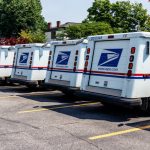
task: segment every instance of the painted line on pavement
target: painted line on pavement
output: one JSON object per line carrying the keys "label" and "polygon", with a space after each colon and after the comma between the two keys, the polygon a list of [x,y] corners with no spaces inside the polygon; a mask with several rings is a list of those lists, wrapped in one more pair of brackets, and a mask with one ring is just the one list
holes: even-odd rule
{"label": "painted line on pavement", "polygon": [[90,140],[94,140],[106,138],[115,136],[120,135],[121,135],[134,132],[140,131],[146,129],[150,129],[150,125],[146,125],[148,126],[143,126],[130,129],[126,130],[119,131],[106,134],[95,136],[87,138]]}
{"label": "painted line on pavement", "polygon": [[43,111],[52,110],[64,108],[68,108],[82,106],[80,107],[85,106],[97,104],[100,102],[92,102],[90,103],[79,104],[64,106],[60,106],[52,108],[46,109],[47,108],[37,109],[29,110],[21,111],[17,112],[20,114],[26,113],[39,112]]}
{"label": "painted line on pavement", "polygon": [[20,96],[17,95],[13,95],[15,96],[8,96],[0,97],[0,99],[9,98],[15,98]]}

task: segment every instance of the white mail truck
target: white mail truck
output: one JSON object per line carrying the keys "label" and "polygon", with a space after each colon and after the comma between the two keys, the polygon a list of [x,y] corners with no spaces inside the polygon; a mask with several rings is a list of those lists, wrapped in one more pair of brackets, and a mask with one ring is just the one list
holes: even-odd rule
{"label": "white mail truck", "polygon": [[58,89],[65,93],[66,94],[71,94],[75,91],[80,89],[81,84],[83,75],[84,63],[84,57],[86,49],[87,44],[87,40],[81,39],[79,40],[75,40],[59,41],[55,41],[51,42],[51,53],[50,51],[51,57],[50,55],[48,69],[45,82],[46,85],[52,87],[50,88]]}
{"label": "white mail truck", "polygon": [[8,46],[0,46],[0,78],[5,80],[6,82],[7,80],[7,79],[11,76],[13,64],[14,57],[15,51],[14,47]]}
{"label": "white mail truck", "polygon": [[89,36],[88,39],[88,43],[87,50],[85,58],[84,75],[82,82],[81,91],[82,94],[91,95],[97,97],[104,103],[110,103],[121,104],[125,106],[140,106],[144,110],[150,110],[150,33],[146,32],[135,32],[131,33],[125,33],[109,35],[105,35]]}
{"label": "white mail truck", "polygon": [[13,82],[28,85],[26,86],[31,87],[39,85],[45,80],[47,67],[48,63],[49,53],[50,49],[50,45],[46,45],[38,43],[34,43],[32,44],[22,44],[16,45],[16,52],[14,64],[12,73],[11,77],[11,81]]}

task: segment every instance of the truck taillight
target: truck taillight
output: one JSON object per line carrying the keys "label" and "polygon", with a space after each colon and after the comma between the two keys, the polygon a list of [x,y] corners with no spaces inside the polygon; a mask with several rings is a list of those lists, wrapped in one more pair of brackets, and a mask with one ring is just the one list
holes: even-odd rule
{"label": "truck taillight", "polygon": [[49,65],[50,65],[51,61],[49,59],[48,64]]}
{"label": "truck taillight", "polygon": [[51,60],[52,51],[49,51],[49,53],[48,64],[47,69],[49,69],[50,68]]}
{"label": "truck taillight", "polygon": [[13,64],[14,67],[15,61],[16,53],[14,53]]}
{"label": "truck taillight", "polygon": [[133,47],[131,49],[131,54],[135,54],[136,49],[137,48]]}
{"label": "truck taillight", "polygon": [[134,57],[135,56],[131,55],[129,61],[132,62],[134,61]]}
{"label": "truck taillight", "polygon": [[87,54],[85,58],[84,71],[85,72],[87,72],[87,68],[89,63],[88,63],[90,51],[90,48],[87,49]]}
{"label": "truck taillight", "polygon": [[88,65],[88,61],[85,62],[85,67],[89,66]]}
{"label": "truck taillight", "polygon": [[76,54],[77,56],[79,52],[77,51],[79,50],[76,50]]}
{"label": "truck taillight", "polygon": [[49,57],[52,53],[52,52],[51,50],[49,53]]}
{"label": "truck taillight", "polygon": [[76,71],[76,67],[74,67],[73,69],[74,73]]}
{"label": "truck taillight", "polygon": [[74,66],[77,66],[77,62],[74,62]]}
{"label": "truck taillight", "polygon": [[76,72],[77,68],[76,70],[78,57],[79,52],[80,51],[76,50],[74,62],[74,65],[73,72]]}
{"label": "truck taillight", "polygon": [[86,60],[89,60],[89,55],[87,55],[86,58]]}
{"label": "truck taillight", "polygon": [[75,58],[75,61],[79,60],[78,59],[77,55]]}
{"label": "truck taillight", "polygon": [[136,51],[136,49],[137,48],[133,47],[131,49],[131,54],[129,60],[128,69],[129,69],[127,73],[128,78],[129,77],[132,76],[133,63],[134,59],[134,55]]}
{"label": "truck taillight", "polygon": [[132,76],[132,70],[128,70],[127,76],[129,77]]}
{"label": "truck taillight", "polygon": [[90,54],[90,48],[87,48],[87,54]]}
{"label": "truck taillight", "polygon": [[128,68],[128,69],[132,69],[133,67],[133,63],[129,63]]}
{"label": "truck taillight", "polygon": [[32,62],[32,58],[33,60],[32,55],[33,57],[33,52],[31,52],[31,55],[29,64],[29,68],[31,68]]}
{"label": "truck taillight", "polygon": [[87,72],[87,68],[85,66],[84,71],[85,72]]}

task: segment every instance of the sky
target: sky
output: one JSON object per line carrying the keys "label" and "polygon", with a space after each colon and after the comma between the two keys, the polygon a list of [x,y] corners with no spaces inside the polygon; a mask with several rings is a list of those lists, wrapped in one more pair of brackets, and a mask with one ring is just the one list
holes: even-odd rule
{"label": "sky", "polygon": [[[86,18],[88,13],[87,14],[87,9],[92,6],[92,4],[94,0],[41,0],[42,6],[43,7],[42,14],[47,22],[52,22],[52,26],[56,26],[56,21],[61,21],[61,23],[72,22],[81,22]],[[150,0],[129,0],[132,2],[138,2],[143,4],[144,8],[148,9],[150,15],[150,2],[147,2]],[[110,0],[111,2],[115,2],[116,0]],[[119,1],[121,1],[122,0],[117,0]]]}

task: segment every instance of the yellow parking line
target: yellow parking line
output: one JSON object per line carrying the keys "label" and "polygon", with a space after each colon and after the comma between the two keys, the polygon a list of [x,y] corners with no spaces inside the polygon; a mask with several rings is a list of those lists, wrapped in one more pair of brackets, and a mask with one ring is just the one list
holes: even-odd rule
{"label": "yellow parking line", "polygon": [[89,140],[95,140],[99,139],[106,138],[114,136],[121,135],[134,132],[143,130],[144,129],[150,129],[150,125],[146,125],[148,126],[142,126],[137,128],[127,129],[129,130],[124,130],[116,132],[106,134],[97,136],[90,137]]}
{"label": "yellow parking line", "polygon": [[31,110],[21,111],[17,112],[20,114],[25,113],[40,112],[43,111],[52,110],[64,108],[67,108],[81,106],[85,106],[97,104],[100,102],[93,102],[91,103],[78,104],[66,106],[60,106],[52,108],[46,109],[47,108],[39,109],[35,109]]}
{"label": "yellow parking line", "polygon": [[0,99],[7,98],[14,98],[19,96],[15,95],[13,96],[8,96],[0,97]]}

